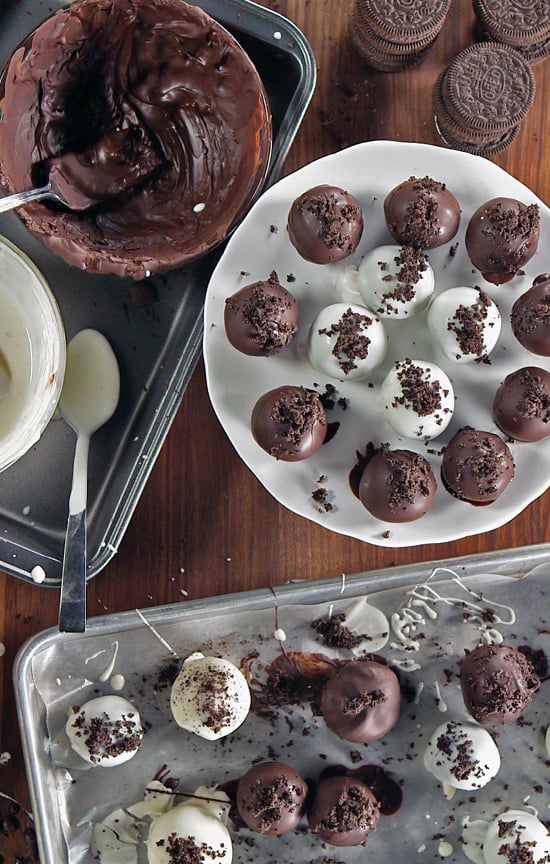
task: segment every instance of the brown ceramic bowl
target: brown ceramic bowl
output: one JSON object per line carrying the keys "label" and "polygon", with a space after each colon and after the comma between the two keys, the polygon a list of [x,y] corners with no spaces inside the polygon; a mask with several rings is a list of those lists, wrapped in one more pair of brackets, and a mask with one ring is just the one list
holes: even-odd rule
{"label": "brown ceramic bowl", "polygon": [[[155,158],[154,168],[117,194],[106,193],[92,208],[78,213],[55,203],[33,203],[17,211],[30,232],[67,262],[89,272],[141,278],[178,267],[201,256],[221,243],[245,214],[262,187],[268,169],[272,139],[271,118],[265,90],[254,64],[233,37],[200,8],[175,0],[78,0],[51,15],[22,42],[5,64],[0,81],[0,187],[7,194],[41,185],[47,180],[49,160],[75,153],[91,179],[102,179],[101,142],[112,134],[127,131],[133,148],[137,139]],[[75,187],[84,175],[76,174]]]}

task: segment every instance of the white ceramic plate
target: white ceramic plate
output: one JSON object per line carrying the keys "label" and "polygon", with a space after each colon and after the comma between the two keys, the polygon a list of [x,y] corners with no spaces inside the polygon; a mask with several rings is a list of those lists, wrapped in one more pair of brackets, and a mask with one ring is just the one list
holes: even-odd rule
{"label": "white ceramic plate", "polygon": [[[383,546],[397,547],[449,541],[494,529],[514,518],[550,485],[550,439],[534,444],[515,442],[511,446],[516,465],[515,477],[497,503],[478,508],[452,498],[439,481],[440,451],[455,432],[467,423],[481,430],[498,432],[490,411],[497,386],[510,371],[529,364],[550,369],[550,360],[530,354],[514,339],[508,319],[513,301],[531,285],[535,275],[550,271],[550,210],[529,189],[494,164],[482,158],[430,145],[378,141],[361,144],[311,163],[275,184],[259,199],[231,239],[211,279],[206,296],[204,350],[208,389],[217,416],[241,458],[266,488],[283,506],[336,532]],[[481,286],[499,306],[503,321],[502,334],[488,364],[455,365],[444,360],[429,340],[424,314],[405,321],[386,321],[390,345],[385,361],[368,381],[348,382],[332,380],[315,370],[308,360],[306,348],[309,326],[320,307],[339,301],[360,302],[359,296],[351,292],[345,275],[372,247],[392,242],[383,215],[383,199],[394,186],[413,175],[445,182],[458,199],[462,210],[460,230],[452,242],[429,253],[436,276],[436,293],[457,285]],[[356,456],[370,441],[416,450],[430,459],[439,482],[433,508],[421,519],[407,524],[388,524],[371,517],[350,489],[349,478]],[[291,384],[313,387],[323,394],[329,382],[348,403],[346,411],[337,406],[327,414],[329,423],[339,422],[338,432],[312,457],[299,463],[284,463],[269,456],[255,443],[250,430],[250,416],[257,398],[275,386]],[[541,214],[541,240],[538,251],[525,268],[525,274],[502,286],[488,284],[471,264],[465,250],[464,235],[470,216],[479,205],[499,195],[539,204]],[[457,406],[451,424],[442,435],[427,443],[397,437],[384,420],[379,403],[379,386],[392,363],[405,357],[428,360],[441,366],[453,381]],[[363,208],[365,228],[356,254],[340,263],[325,266],[310,264],[301,258],[288,240],[286,224],[289,207],[298,195],[321,182],[341,186],[354,195]],[[273,269],[300,303],[300,329],[290,348],[271,358],[251,358],[235,350],[226,338],[223,321],[225,299],[245,285],[267,277]],[[320,511],[311,494],[321,486],[328,490],[332,511]],[[449,252],[458,243],[455,255]]]}

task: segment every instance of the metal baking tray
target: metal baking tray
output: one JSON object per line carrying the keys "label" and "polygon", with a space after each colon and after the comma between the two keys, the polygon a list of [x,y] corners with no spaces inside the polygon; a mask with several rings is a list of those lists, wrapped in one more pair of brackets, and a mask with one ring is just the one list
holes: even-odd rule
{"label": "metal baking tray", "polygon": [[[68,339],[84,326],[99,329],[110,340],[121,366],[121,400],[113,419],[94,436],[90,452],[88,508],[88,579],[98,573],[115,554],[178,407],[201,350],[203,325],[202,312],[207,283],[222,250],[217,250],[183,268],[136,284],[130,280],[81,273],[52,254],[29,234],[13,212],[0,217],[0,232],[30,256],[46,276],[60,304]],[[18,463],[0,475],[0,569],[30,582],[33,567],[40,565],[46,573],[45,586],[59,587],[75,439],[74,434],[61,419],[52,421],[38,444]],[[274,142],[267,184],[277,179],[314,90],[317,72],[311,48],[300,30],[283,16],[247,0],[197,0],[199,5],[234,35],[253,60],[263,80],[272,113]],[[65,4],[59,0],[2,0],[0,7],[0,64],[5,61],[18,42],[50,13]]]}
{"label": "metal baking tray", "polygon": [[[361,748],[361,760],[385,765],[397,778],[404,777],[404,805],[414,809],[398,813],[367,844],[373,855],[389,841],[392,861],[404,864],[423,839],[432,841],[445,826],[456,851],[446,860],[466,864],[456,835],[460,828],[448,814],[467,810],[472,792],[458,794],[456,812],[417,760],[407,769],[410,735],[418,735],[417,758],[426,742],[421,721],[434,726],[458,715],[459,689],[448,669],[485,626],[500,628],[508,644],[530,644],[534,651],[550,652],[546,597],[550,587],[550,543],[527,547],[304,582],[92,618],[84,635],[61,634],[55,627],[33,637],[18,652],[13,671],[18,717],[42,864],[88,864],[87,821],[106,817],[112,804],[130,804],[149,781],[151,766],[162,760],[190,791],[200,784],[222,783],[261,758],[295,759],[294,767],[318,770],[320,758],[347,764]],[[403,723],[380,743],[354,746],[328,734],[323,722],[304,709],[280,711],[279,729],[252,715],[227,743],[203,742],[175,727],[169,716],[169,692],[159,686],[159,671],[174,660],[170,646],[181,659],[194,650],[222,654],[239,664],[251,644],[268,660],[282,649],[274,637],[274,627],[285,629],[287,649],[331,653],[311,634],[310,621],[366,596],[371,604],[385,610],[387,617],[407,599],[407,589],[427,581],[455,602],[434,604],[422,623],[421,672],[404,672],[403,685],[418,696],[401,709]],[[65,769],[51,757],[45,742],[59,739],[68,705],[81,704],[99,691],[110,692],[108,681],[113,672],[125,674],[123,694],[138,706],[150,729],[136,758],[117,769],[92,769],[93,781],[87,771]],[[494,783],[478,793],[479,813],[494,806],[499,794],[521,807],[518,797],[532,792],[540,772],[546,777],[544,729],[548,721],[548,697],[541,688],[538,706],[527,723],[511,724],[498,737],[508,754],[519,735],[531,735],[535,745],[521,748],[525,765],[507,788],[509,770],[516,771],[513,756]],[[272,861],[274,840],[279,860],[322,860],[321,844],[312,849],[303,831],[295,838],[255,838],[254,861]],[[472,622],[459,583],[473,585],[478,612],[477,625]],[[404,647],[394,651],[391,640],[378,652],[395,663],[411,656]],[[235,860],[248,860],[247,838],[235,833]],[[363,848],[346,849],[346,861],[364,860]],[[511,595],[517,619],[502,612]],[[425,852],[424,860],[440,860],[434,848]],[[94,808],[92,816],[82,806],[81,795],[88,796],[87,805]],[[422,800],[421,813],[416,810],[416,791]],[[68,839],[69,855],[64,831],[79,835]],[[266,755],[279,746],[280,755]]]}

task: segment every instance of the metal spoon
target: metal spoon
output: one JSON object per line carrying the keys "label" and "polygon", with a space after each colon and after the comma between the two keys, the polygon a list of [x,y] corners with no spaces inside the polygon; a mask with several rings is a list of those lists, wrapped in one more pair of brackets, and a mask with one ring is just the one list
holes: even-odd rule
{"label": "metal spoon", "polygon": [[50,181],[46,186],[41,187],[13,194],[0,199],[0,213],[3,213],[34,201],[39,201],[45,199],[50,199],[55,200],[60,203],[65,203]]}
{"label": "metal spoon", "polygon": [[0,200],[0,213],[4,212],[35,201],[51,199],[76,212],[86,211],[101,202],[114,198],[143,184],[160,165],[162,161],[148,142],[144,140],[136,129],[131,127],[110,132],[82,153],[67,152],[44,163],[49,183],[40,187],[7,196]]}
{"label": "metal spoon", "polygon": [[115,355],[107,339],[95,329],[85,329],[76,334],[67,346],[66,370],[59,406],[62,416],[75,432],[77,437],[63,562],[59,616],[59,629],[63,632],[84,632],[86,621],[86,516],[89,442],[93,433],[111,418],[118,404],[120,389],[120,373]]}

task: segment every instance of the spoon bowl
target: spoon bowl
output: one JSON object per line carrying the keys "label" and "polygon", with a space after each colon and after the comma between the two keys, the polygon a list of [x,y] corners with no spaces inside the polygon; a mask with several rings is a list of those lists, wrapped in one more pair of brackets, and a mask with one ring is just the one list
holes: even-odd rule
{"label": "spoon bowl", "polygon": [[62,573],[59,618],[59,629],[63,632],[84,632],[86,619],[86,517],[89,444],[92,434],[108,421],[114,413],[118,404],[120,389],[120,374],[116,357],[107,339],[98,330],[86,329],[76,334],[68,344],[65,377],[59,404],[60,413],[76,434],[76,443]]}

